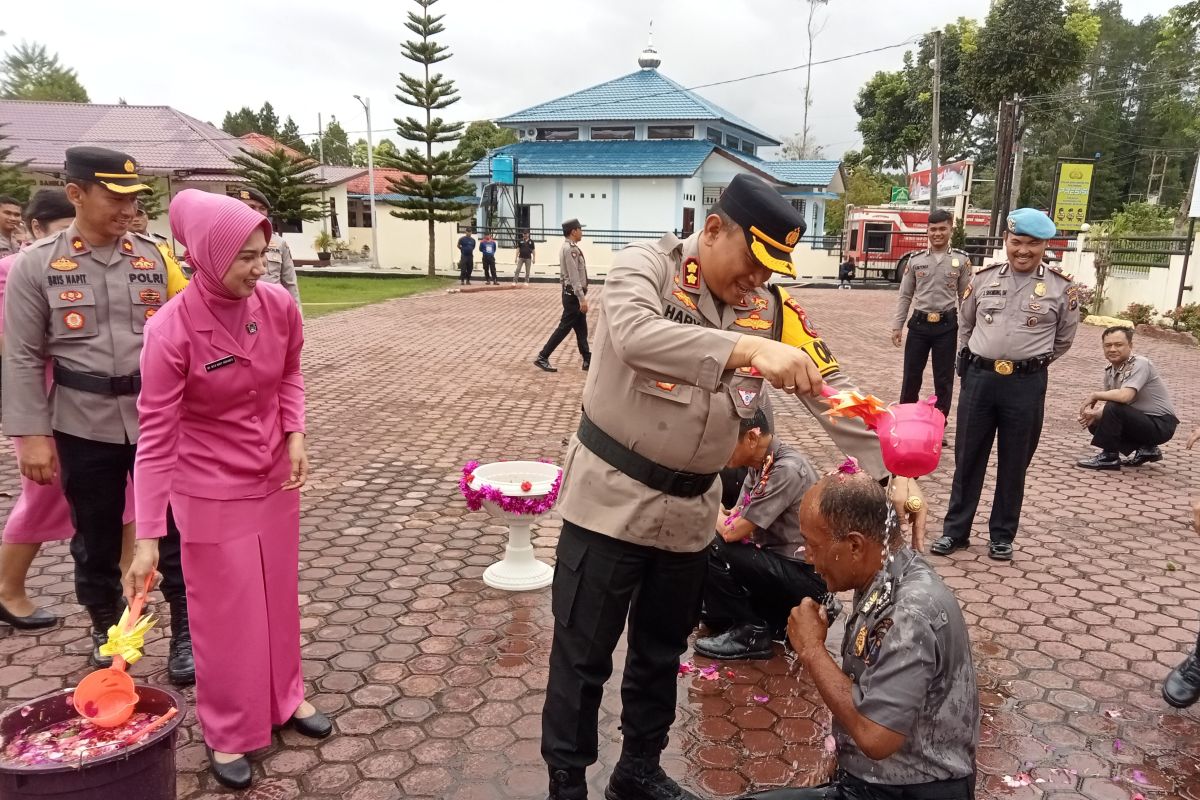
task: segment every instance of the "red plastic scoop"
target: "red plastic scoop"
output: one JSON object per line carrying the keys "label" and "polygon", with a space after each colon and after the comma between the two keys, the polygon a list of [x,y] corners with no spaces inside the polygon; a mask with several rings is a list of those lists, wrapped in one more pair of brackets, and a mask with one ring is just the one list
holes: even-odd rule
{"label": "red plastic scoop", "polygon": [[[79,714],[97,726],[105,728],[117,727],[127,721],[132,714],[139,699],[133,680],[125,671],[127,661],[119,654],[114,656],[112,667],[93,671],[83,679],[74,692],[73,705]],[[142,593],[135,597],[130,607],[125,632],[132,630],[141,616],[145,601],[153,585],[154,575],[153,570],[148,577]]]}

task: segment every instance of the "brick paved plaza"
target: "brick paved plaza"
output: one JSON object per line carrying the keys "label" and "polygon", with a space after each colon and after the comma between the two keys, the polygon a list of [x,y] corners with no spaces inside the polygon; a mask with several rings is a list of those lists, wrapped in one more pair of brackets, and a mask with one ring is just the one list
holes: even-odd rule
{"label": "brick paved plaza", "polygon": [[[323,317],[310,323],[305,357],[313,479],[304,493],[300,577],[306,676],[315,705],[335,716],[336,734],[320,743],[285,732],[272,749],[255,755],[256,785],[246,798],[537,798],[545,795],[545,770],[539,755],[540,714],[552,628],[548,590],[513,595],[485,587],[479,576],[503,551],[506,530],[482,512],[468,513],[457,489],[459,467],[469,458],[559,457],[576,420],[584,374],[570,341],[554,357],[561,372],[548,376],[529,363],[559,314],[556,287],[465,295],[428,294]],[[1200,714],[1170,711],[1158,695],[1161,680],[1195,640],[1200,618],[1200,542],[1186,525],[1195,459],[1181,444],[1197,421],[1192,392],[1200,379],[1200,351],[1141,339],[1134,344],[1163,370],[1184,421],[1163,462],[1118,473],[1090,473],[1073,467],[1073,460],[1093,452],[1074,420],[1083,398],[1100,380],[1099,329],[1084,326],[1073,349],[1051,372],[1045,432],[1032,468],[1015,562],[999,567],[984,556],[985,528],[977,526],[973,549],[934,562],[957,594],[971,628],[984,713],[979,769],[983,797],[1128,800],[1139,791],[1149,800],[1178,796],[1200,800]],[[731,663],[714,682],[695,676],[679,680],[679,714],[666,758],[668,770],[700,794],[721,797],[801,781],[821,767],[828,717],[813,687],[781,652],[772,661]],[[87,670],[85,616],[75,603],[66,545],[56,545],[37,559],[30,593],[67,619],[65,626],[35,636],[0,627],[0,690],[5,706],[75,683]],[[887,338],[894,292],[812,290],[799,296],[848,373],[885,400],[898,396],[901,356]],[[194,716],[189,714],[180,743],[180,799],[227,795],[211,780]],[[840,460],[809,416],[777,397],[781,433],[806,450],[822,471]],[[614,677],[601,714],[602,767],[591,774],[596,797],[619,750],[619,700]],[[923,483],[935,509],[929,539],[938,536],[953,470],[949,452],[940,470]],[[133,672],[142,680],[165,681],[165,626]],[[560,522],[551,514],[535,532],[539,555],[551,560]],[[11,505],[16,472],[10,458],[3,469],[4,511]],[[1013,790],[1001,778],[1029,770],[1034,784]],[[990,509],[990,480],[980,515]]]}

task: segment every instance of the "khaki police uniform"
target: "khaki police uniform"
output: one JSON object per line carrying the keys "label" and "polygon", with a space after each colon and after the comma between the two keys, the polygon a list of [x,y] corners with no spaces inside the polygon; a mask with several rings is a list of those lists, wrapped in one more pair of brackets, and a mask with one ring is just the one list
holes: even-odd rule
{"label": "khaki police uniform", "polygon": [[286,288],[299,308],[301,304],[297,276],[290,247],[279,233],[274,233],[269,243],[266,256],[266,273],[259,279],[265,282],[279,284]]}
{"label": "khaki police uniform", "polygon": [[9,238],[0,233],[0,259],[19,251],[19,248],[16,243],[15,238]]}
{"label": "khaki police uniform", "polygon": [[1179,422],[1165,384],[1156,366],[1145,356],[1134,354],[1121,365],[1110,365],[1105,369],[1104,390],[1109,391],[1125,388],[1135,389],[1136,395],[1131,403],[1106,402],[1100,420],[1088,428],[1093,435],[1092,444],[1107,453],[1130,453],[1136,450],[1154,448],[1169,441],[1173,437]]}
{"label": "khaki police uniform", "polygon": [[580,303],[587,300],[588,282],[586,259],[581,248],[568,238],[564,238],[560,251],[559,261],[563,311],[559,323],[539,353],[539,360],[547,360],[570,332],[574,331],[579,352],[585,369],[590,365],[591,351],[588,342],[587,316],[581,309]]}
{"label": "khaki police uniform", "polygon": [[[119,616],[122,533],[126,482],[133,469],[139,430],[136,402],[140,386],[140,360],[145,324],[168,299],[168,269],[153,238],[129,233],[104,246],[92,246],[74,226],[30,246],[18,257],[10,274],[5,295],[3,430],[7,436],[54,436],[62,485],[77,530],[71,542],[77,598],[92,618],[94,645],[100,645]],[[168,669],[177,684],[194,681],[178,533],[172,522],[161,544],[159,567],[164,576],[162,589],[170,604],[173,634]],[[131,157],[98,148],[80,147],[67,149],[66,177],[94,181],[113,193],[126,194],[144,190]],[[53,361],[53,387],[47,396],[44,379],[47,360]]]}
{"label": "khaki police uniform", "polygon": [[949,418],[952,401],[957,335],[957,314],[959,299],[969,284],[972,272],[968,255],[960,250],[937,251],[927,249],[904,255],[900,263],[903,270],[893,330],[900,330],[907,324],[908,333],[904,350],[903,380],[900,397],[900,403],[914,403],[919,399],[925,367],[932,352],[934,385],[938,409]]}
{"label": "khaki police uniform", "polygon": [[[741,418],[753,417],[768,386],[753,370],[725,371],[725,364],[743,335],[789,340],[811,355],[828,383],[841,390],[852,386],[798,304],[783,291],[758,290],[740,307],[723,305],[708,289],[698,257],[699,232],[683,241],[670,234],[653,243],[635,243],[617,253],[602,295],[595,356],[584,392],[582,425],[568,445],[558,508],[563,518],[552,597],[555,630],[543,723],[542,751],[551,769],[582,768],[595,761],[597,713],[613,650],[629,618],[629,649],[622,692],[624,751],[658,755],[675,714],[678,660],[697,619],[721,489],[716,477],[735,447]],[[839,446],[876,476],[885,476],[876,436],[854,419],[832,423],[821,400],[805,396],[799,399]]]}
{"label": "khaki police uniform", "polygon": [[996,488],[989,524],[993,554],[998,544],[1010,550],[1017,532],[1024,492],[1026,472],[1040,440],[1049,365],[1071,348],[1079,323],[1079,302],[1069,277],[1045,263],[1026,273],[1019,272],[1005,262],[982,268],[966,288],[961,306],[959,371],[962,378],[955,442],[955,474],[943,534],[959,547],[968,541],[993,444],[999,436]]}
{"label": "khaki police uniform", "polygon": [[906,736],[899,750],[885,759],[874,760],[861,751],[849,732],[835,718],[832,732],[837,746],[838,775],[832,784],[804,789],[782,789],[752,795],[745,800],[973,800],[977,749],[980,732],[980,711],[977,680],[965,621],[953,593],[921,555],[906,549],[893,554],[867,590],[856,594],[841,649],[843,671],[852,681],[852,701],[856,710],[874,723]]}

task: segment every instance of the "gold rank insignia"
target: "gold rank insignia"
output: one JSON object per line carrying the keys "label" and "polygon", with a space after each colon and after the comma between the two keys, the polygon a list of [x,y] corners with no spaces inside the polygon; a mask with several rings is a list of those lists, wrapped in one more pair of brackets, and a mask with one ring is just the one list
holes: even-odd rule
{"label": "gold rank insignia", "polygon": [[866,626],[862,625],[858,630],[855,637],[854,650],[855,656],[861,658],[864,654],[866,645],[868,632]]}
{"label": "gold rank insignia", "polygon": [[83,293],[77,290],[68,290],[60,293],[59,298],[64,301],[74,303],[84,298]]}
{"label": "gold rank insignia", "polygon": [[971,295],[973,290],[973,286],[969,284],[967,288],[964,291],[962,297],[965,300]]}
{"label": "gold rank insignia", "polygon": [[151,270],[156,267],[156,263],[152,260],[143,257],[139,257],[130,262],[131,267],[138,270]]}
{"label": "gold rank insignia", "polygon": [[83,315],[77,311],[71,311],[64,315],[64,325],[70,330],[78,330],[83,328],[85,324],[85,319]]}
{"label": "gold rank insignia", "polygon": [[49,263],[51,268],[58,271],[70,271],[75,270],[78,266],[78,262],[66,257],[61,257]]}
{"label": "gold rank insignia", "polygon": [[668,392],[673,392],[678,385],[674,383],[660,382],[656,382],[655,386],[661,390]]}
{"label": "gold rank insignia", "polygon": [[693,310],[697,310],[697,307],[695,303],[688,294],[681,289],[675,289],[672,296],[689,309]]}
{"label": "gold rank insignia", "polygon": [[127,173],[134,174],[136,171],[135,166],[131,160],[127,160],[124,164],[124,168]]}
{"label": "gold rank insignia", "polygon": [[1047,291],[1045,282],[1038,282],[1034,288],[1034,294],[1038,297],[1043,297]]}
{"label": "gold rank insignia", "polygon": [[85,244],[81,238],[76,237],[72,240],[71,245],[74,251],[81,251],[85,248]]}
{"label": "gold rank insignia", "polygon": [[774,325],[771,321],[762,319],[759,311],[753,311],[746,317],[737,320],[733,323],[739,327],[747,328],[753,330],[769,330]]}
{"label": "gold rank insignia", "polygon": [[790,247],[794,246],[799,240],[801,233],[799,228],[795,228],[788,233],[785,238],[785,243]]}
{"label": "gold rank insignia", "polygon": [[700,284],[700,264],[693,259],[689,259],[685,264],[683,282],[686,287],[691,288],[698,288]]}
{"label": "gold rank insignia", "polygon": [[122,242],[122,251],[126,253],[133,253],[134,248],[131,241],[126,240]]}
{"label": "gold rank insignia", "polygon": [[245,190],[240,190],[238,194],[239,194],[239,198],[243,200],[247,200],[251,199],[249,192]]}

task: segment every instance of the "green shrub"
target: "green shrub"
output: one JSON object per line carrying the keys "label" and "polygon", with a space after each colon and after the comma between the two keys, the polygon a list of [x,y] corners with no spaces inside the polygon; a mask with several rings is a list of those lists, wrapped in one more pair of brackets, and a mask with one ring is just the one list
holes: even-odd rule
{"label": "green shrub", "polygon": [[1200,338],[1200,304],[1190,303],[1163,314],[1166,318],[1170,319],[1175,329],[1189,332]]}
{"label": "green shrub", "polygon": [[1135,326],[1139,324],[1150,324],[1153,317],[1156,311],[1155,307],[1151,305],[1136,303],[1131,303],[1124,312],[1121,312],[1116,315],[1117,318],[1132,321]]}

